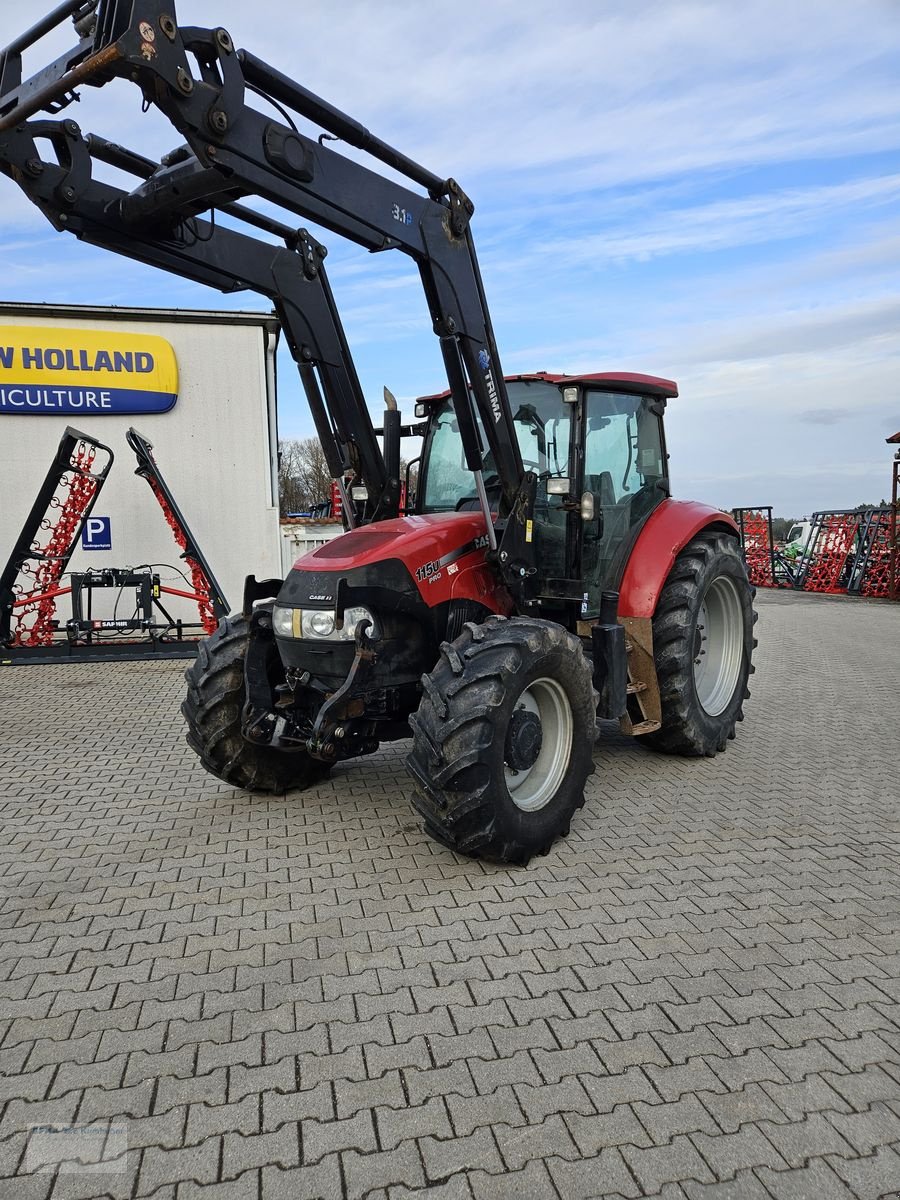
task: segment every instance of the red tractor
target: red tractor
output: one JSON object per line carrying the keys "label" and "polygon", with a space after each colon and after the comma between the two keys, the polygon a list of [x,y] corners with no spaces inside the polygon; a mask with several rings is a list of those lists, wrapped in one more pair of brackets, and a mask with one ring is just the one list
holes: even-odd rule
{"label": "red tractor", "polygon": [[[180,28],[170,0],[71,0],[9,46],[0,59],[0,165],[60,230],[225,291],[250,288],[271,298],[281,318],[333,477],[341,488],[346,534],[299,559],[286,580],[247,581],[242,614],[223,621],[187,673],[187,739],[209,771],[240,788],[271,793],[313,784],[335,763],[413,735],[407,763],[426,831],[459,852],[517,863],[548,849],[583,803],[599,718],[613,719],[658,751],[711,756],[724,749],[743,713],[754,643],[752,597],[734,520],[720,511],[670,497],[662,414],[677,388],[669,380],[633,374],[503,376],[470,230],[473,205],[456,182],[434,175],[274,68],[235,46],[225,29]],[[311,237],[242,202],[255,195],[373,249],[409,253],[419,269],[447,373],[449,391],[420,401],[409,426],[390,403],[381,430],[374,430],[323,268],[324,249]],[[84,85],[102,85],[118,76],[134,81],[186,139],[159,163],[82,131],[70,120],[27,120],[43,108],[55,114]],[[71,52],[23,83],[21,53],[70,15],[81,39]],[[386,164],[420,186],[414,192],[298,130],[288,110]],[[401,510],[400,448],[404,435],[424,439],[415,497]],[[108,163],[139,178],[131,191],[95,178],[95,163]],[[275,118],[246,103],[248,91],[273,103]],[[236,223],[254,227],[283,244],[237,231]]]}

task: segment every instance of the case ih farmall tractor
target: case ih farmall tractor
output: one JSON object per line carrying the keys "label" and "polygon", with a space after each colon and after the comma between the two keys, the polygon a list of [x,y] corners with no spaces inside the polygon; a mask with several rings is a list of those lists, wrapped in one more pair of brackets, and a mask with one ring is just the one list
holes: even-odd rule
{"label": "case ih farmall tractor", "polygon": [[[224,291],[250,289],[270,297],[281,319],[333,477],[341,483],[347,533],[298,560],[286,581],[247,579],[242,613],[222,622],[187,673],[187,739],[209,771],[239,788],[273,793],[314,783],[336,762],[373,752],[381,742],[413,736],[408,760],[416,806],[430,834],[461,853],[523,863],[567,832],[590,772],[598,718],[610,718],[657,750],[707,756],[724,750],[742,714],[754,642],[752,596],[732,518],[701,504],[670,499],[662,413],[677,387],[668,380],[633,374],[503,376],[470,230],[473,205],[456,182],[434,175],[253,54],[236,48],[226,30],[179,26],[171,0],[69,0],[7,48],[0,62],[0,164],[59,230]],[[405,426],[390,403],[381,430],[374,430],[324,271],[324,249],[310,236],[242,203],[254,195],[375,251],[399,250],[418,265],[450,388],[417,404],[417,423]],[[132,81],[185,139],[159,163],[90,134],[58,115],[84,85],[102,86],[116,79]],[[71,16],[78,45],[34,76],[23,78],[22,52]],[[402,436],[424,438],[415,502],[400,512]],[[298,129],[292,113],[392,168],[387,178]],[[98,179],[95,164],[109,164],[136,177],[130,190]]]}

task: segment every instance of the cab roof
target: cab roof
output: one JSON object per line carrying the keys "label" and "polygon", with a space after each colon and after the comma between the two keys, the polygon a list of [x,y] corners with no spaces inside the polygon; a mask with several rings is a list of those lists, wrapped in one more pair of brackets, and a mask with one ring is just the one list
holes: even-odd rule
{"label": "cab roof", "polygon": [[[569,375],[543,372],[513,374],[504,376],[505,382],[546,382],[561,386],[567,384],[582,384],[593,385],[604,391],[654,396],[668,399],[678,397],[677,384],[673,381],[660,377],[634,373],[608,372]],[[448,398],[450,390],[446,389],[441,393],[419,397],[419,401],[426,403]]]}

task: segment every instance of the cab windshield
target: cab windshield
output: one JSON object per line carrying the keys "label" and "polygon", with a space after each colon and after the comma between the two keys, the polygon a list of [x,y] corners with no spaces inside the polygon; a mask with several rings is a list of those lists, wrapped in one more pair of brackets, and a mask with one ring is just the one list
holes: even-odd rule
{"label": "cab windshield", "polygon": [[[541,381],[515,381],[507,384],[519,447],[525,468],[536,471],[544,484],[547,477],[568,475],[570,419],[557,386]],[[449,398],[441,404],[434,417],[428,445],[421,512],[428,513],[450,511],[467,506],[476,499],[472,475],[465,463],[458,423]],[[499,495],[499,481],[492,456],[488,450],[484,458],[485,485],[492,500]],[[477,420],[483,444],[487,445],[480,419]]]}

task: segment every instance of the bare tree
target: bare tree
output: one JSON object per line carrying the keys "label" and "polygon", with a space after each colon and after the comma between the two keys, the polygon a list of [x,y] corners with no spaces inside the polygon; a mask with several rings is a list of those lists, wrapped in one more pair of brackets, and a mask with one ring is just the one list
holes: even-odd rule
{"label": "bare tree", "polygon": [[[281,515],[308,511],[315,506],[330,499],[332,478],[319,441],[315,438],[301,439],[286,439],[279,442],[279,498]],[[415,495],[419,465],[414,464],[410,474],[410,499]],[[401,482],[405,481],[406,460],[401,458]]]}
{"label": "bare tree", "polygon": [[[407,497],[407,504],[411,504],[416,494],[418,483],[419,463],[414,461],[409,473],[409,489]],[[401,458],[400,467],[400,477],[401,483],[405,482],[407,468],[409,464],[405,458]]]}
{"label": "bare tree", "polygon": [[279,443],[279,497],[281,514],[307,511],[312,507],[329,499],[331,491],[331,475],[321,446],[317,438],[285,439]]}

